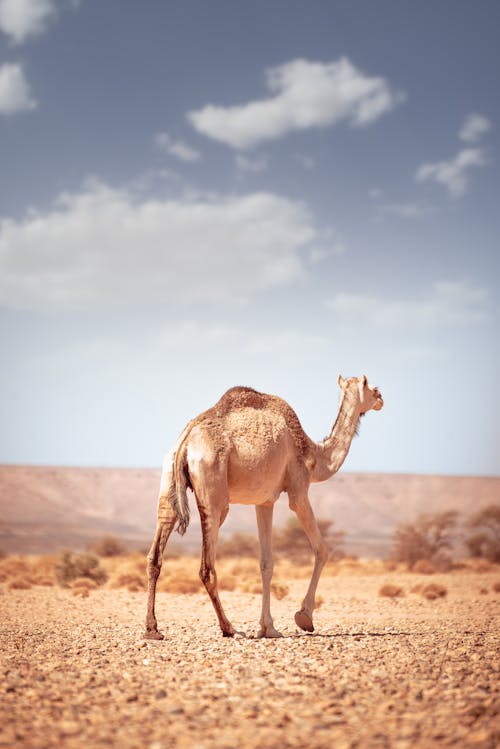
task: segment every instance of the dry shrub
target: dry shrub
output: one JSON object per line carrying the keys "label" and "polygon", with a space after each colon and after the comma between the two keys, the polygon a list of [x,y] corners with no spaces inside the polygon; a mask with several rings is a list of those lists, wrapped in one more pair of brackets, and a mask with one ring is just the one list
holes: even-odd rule
{"label": "dry shrub", "polygon": [[433,574],[437,571],[432,561],[428,559],[419,559],[411,566],[411,571],[417,574],[424,574],[428,575]]}
{"label": "dry shrub", "polygon": [[484,559],[470,559],[467,563],[469,568],[474,572],[479,574],[489,572],[494,569],[494,565],[490,562]]}
{"label": "dry shrub", "polygon": [[159,583],[158,588],[159,592],[166,592],[176,594],[193,594],[201,592],[201,583],[198,577],[194,578],[187,575],[185,576],[175,576],[169,575],[164,578],[162,582]]}
{"label": "dry shrub", "polygon": [[273,582],[271,585],[271,591],[277,600],[281,600],[289,594],[289,586],[283,583],[277,582]]}
{"label": "dry shrub", "polygon": [[86,577],[81,577],[75,579],[70,586],[72,589],[80,587],[84,587],[90,590],[97,589],[98,583],[94,580],[90,578]]}
{"label": "dry shrub", "polygon": [[481,595],[485,595],[488,594],[488,589],[484,587],[481,587],[479,590],[479,594]]}
{"label": "dry shrub", "polygon": [[88,597],[91,590],[95,590],[99,585],[93,579],[86,577],[81,577],[74,580],[70,583],[71,592],[75,596],[79,595],[82,597]]}
{"label": "dry shrub", "polygon": [[127,550],[124,542],[120,539],[112,535],[105,535],[88,545],[89,550],[101,557],[112,557],[126,554]]}
{"label": "dry shrub", "polygon": [[100,566],[98,558],[92,554],[86,553],[81,554],[68,551],[61,552],[61,554],[55,566],[55,573],[57,581],[64,587],[68,587],[70,583],[74,581],[78,578],[88,578],[94,581],[99,585],[106,581],[108,576],[105,570]]}
{"label": "dry shrub", "polygon": [[86,587],[81,586],[83,587],[80,587],[72,588],[72,595],[75,596],[79,596],[83,598],[89,597],[90,589]]}
{"label": "dry shrub", "polygon": [[404,596],[404,592],[402,588],[395,584],[391,583],[387,583],[382,585],[378,592],[378,596],[394,598]]}
{"label": "dry shrub", "polygon": [[238,583],[238,588],[241,592],[255,594],[262,594],[262,585],[260,581],[254,580],[243,580]]}
{"label": "dry shrub", "polygon": [[246,558],[222,560],[220,564],[217,564],[217,569],[221,571],[221,574],[227,574],[236,576],[239,579],[258,577],[260,576],[260,568],[259,563],[256,559],[244,557]]}
{"label": "dry shrub", "polygon": [[239,532],[234,532],[229,537],[220,539],[218,543],[217,552],[218,557],[257,557],[259,552],[259,544],[255,536],[247,533]]}
{"label": "dry shrub", "polygon": [[123,588],[127,589],[130,592],[137,592],[145,590],[146,586],[146,579],[144,573],[142,576],[134,571],[122,571],[112,577],[109,583],[109,587],[114,589]]}
{"label": "dry shrub", "polygon": [[53,563],[54,557],[37,557],[31,558],[20,556],[11,556],[0,561],[0,582],[7,582],[11,580],[15,581],[17,587],[22,580],[30,586],[35,585],[41,585],[50,586],[54,584]]}
{"label": "dry shrub", "polygon": [[27,579],[31,573],[31,566],[27,558],[20,556],[10,556],[0,561],[0,582],[6,582],[10,579],[24,578]]}
{"label": "dry shrub", "polygon": [[497,593],[500,592],[500,579],[499,581],[495,581],[492,587],[492,590]]}
{"label": "dry shrub", "polygon": [[434,600],[438,598],[445,597],[447,594],[447,589],[443,585],[436,583],[431,583],[424,586],[421,591],[423,596],[429,600]]}
{"label": "dry shrub", "polygon": [[22,577],[15,577],[10,580],[8,584],[8,588],[12,590],[24,590],[31,589],[32,585],[26,578]]}
{"label": "dry shrub", "polygon": [[158,582],[158,591],[178,594],[188,594],[199,593],[201,590],[201,584],[198,573],[199,561],[193,558],[181,558],[164,562],[161,575]]}

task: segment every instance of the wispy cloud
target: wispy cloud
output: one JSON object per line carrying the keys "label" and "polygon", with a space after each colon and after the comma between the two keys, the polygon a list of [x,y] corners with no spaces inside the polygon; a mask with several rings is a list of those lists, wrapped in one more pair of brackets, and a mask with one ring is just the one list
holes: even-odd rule
{"label": "wispy cloud", "polygon": [[435,283],[428,295],[416,300],[392,299],[369,295],[342,293],[327,301],[328,308],[332,310],[338,323],[345,326],[368,326],[380,328],[437,329],[443,326],[480,322],[486,319],[488,315],[486,305],[488,293],[485,289],[472,286],[467,282],[446,281]]}
{"label": "wispy cloud", "polygon": [[459,132],[459,138],[468,143],[473,143],[479,141],[491,128],[491,122],[486,116],[476,113],[472,113],[467,116]]}
{"label": "wispy cloud", "polygon": [[52,0],[0,0],[0,29],[16,44],[22,44],[27,38],[43,33],[47,28],[50,22],[57,15],[56,3]]}
{"label": "wispy cloud", "polygon": [[415,176],[416,182],[432,181],[436,182],[444,186],[448,190],[449,194],[452,198],[460,198],[467,192],[468,186],[468,173],[471,167],[479,167],[487,165],[488,161],[484,149],[480,148],[467,148],[461,150],[454,158],[448,161],[442,161],[431,163],[425,163],[418,168]]}
{"label": "wispy cloud", "polygon": [[28,111],[36,108],[37,102],[32,96],[29,84],[25,76],[23,68],[20,64],[12,63],[6,63],[0,67],[0,115],[8,116],[23,111]]}
{"label": "wispy cloud", "polygon": [[163,152],[185,162],[193,162],[201,160],[201,153],[182,140],[173,139],[167,132],[160,132],[155,137],[155,143]]}
{"label": "wispy cloud", "polygon": [[241,154],[237,154],[235,160],[236,166],[240,172],[253,173],[259,173],[267,170],[268,166],[268,158],[264,155],[260,155],[254,158],[250,158]]}
{"label": "wispy cloud", "polygon": [[303,257],[317,243],[324,245],[324,231],[319,229],[305,204],[270,193],[260,192],[237,196],[218,196],[182,195],[173,199],[133,198],[129,192],[93,182],[79,193],[62,195],[49,213],[29,213],[23,221],[0,221],[0,303],[15,308],[78,308],[139,305],[198,300],[241,299],[264,290],[293,283],[306,274]]}
{"label": "wispy cloud", "polygon": [[236,149],[246,149],[265,141],[276,139],[292,131],[331,126],[344,119],[357,126],[370,124],[392,109],[403,98],[402,94],[393,91],[385,79],[380,77],[370,77],[361,72],[345,57],[337,61],[326,63],[297,59],[266,71],[266,86],[271,93],[270,97],[234,106],[226,107],[209,104],[202,108],[188,113],[188,119],[197,131]]}
{"label": "wispy cloud", "polygon": [[392,216],[407,219],[420,218],[428,213],[433,209],[425,203],[408,201],[409,202],[391,203],[386,203],[377,206],[377,217],[388,216]]}

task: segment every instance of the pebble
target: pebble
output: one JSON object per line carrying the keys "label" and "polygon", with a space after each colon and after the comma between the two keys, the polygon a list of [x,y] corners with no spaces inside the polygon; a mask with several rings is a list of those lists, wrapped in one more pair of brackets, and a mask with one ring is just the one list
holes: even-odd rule
{"label": "pebble", "polygon": [[[492,586],[487,576],[453,575],[438,580],[448,588],[448,595],[435,604],[407,594],[396,608],[391,600],[377,596],[383,578],[330,577],[319,582],[324,604],[315,613],[316,631],[309,636],[298,631],[292,618],[308,581],[291,579],[289,596],[272,602],[275,624],[285,636],[281,640],[225,639],[220,636],[211,605],[204,593],[183,596],[159,593],[157,615],[165,640],[152,642],[141,640],[146,596],[121,590],[97,589],[85,600],[57,588],[34,588],[24,591],[3,590],[0,641],[0,745],[9,749],[109,749],[235,749],[314,749],[368,747],[391,749],[439,749],[450,744],[462,748],[495,749],[499,744],[499,597],[476,596],[477,585]],[[236,591],[223,591],[221,598],[236,628],[252,633],[258,629],[260,598]],[[394,581],[409,593],[414,577],[399,575]]]}

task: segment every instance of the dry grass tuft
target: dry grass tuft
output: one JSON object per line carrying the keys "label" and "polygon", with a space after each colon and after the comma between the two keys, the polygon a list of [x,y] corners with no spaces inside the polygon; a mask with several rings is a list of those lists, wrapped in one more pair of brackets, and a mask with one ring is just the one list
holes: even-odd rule
{"label": "dry grass tuft", "polygon": [[404,596],[404,592],[402,588],[396,584],[390,583],[384,583],[379,590],[378,595],[382,597],[388,597],[393,598],[400,597]]}
{"label": "dry grass tuft", "polygon": [[440,584],[436,583],[431,583],[424,586],[421,591],[423,596],[429,600],[434,600],[438,598],[444,597],[447,595],[447,591],[446,587]]}

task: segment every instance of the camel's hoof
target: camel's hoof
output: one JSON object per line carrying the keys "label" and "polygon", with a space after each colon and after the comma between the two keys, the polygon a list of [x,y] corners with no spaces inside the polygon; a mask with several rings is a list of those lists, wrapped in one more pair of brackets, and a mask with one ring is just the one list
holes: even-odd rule
{"label": "camel's hoof", "polygon": [[298,627],[305,631],[309,632],[313,632],[314,630],[312,619],[303,609],[295,614],[295,621]]}
{"label": "camel's hoof", "polygon": [[146,630],[145,634],[144,635],[144,639],[157,640],[162,640],[164,639],[164,635],[160,632],[157,630]]}
{"label": "camel's hoof", "polygon": [[222,633],[223,637],[232,638],[234,637],[235,633],[236,632],[232,629],[230,630],[223,630]]}
{"label": "camel's hoof", "polygon": [[273,627],[269,628],[261,629],[257,635],[257,638],[282,638],[284,635]]}

